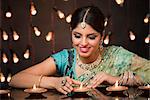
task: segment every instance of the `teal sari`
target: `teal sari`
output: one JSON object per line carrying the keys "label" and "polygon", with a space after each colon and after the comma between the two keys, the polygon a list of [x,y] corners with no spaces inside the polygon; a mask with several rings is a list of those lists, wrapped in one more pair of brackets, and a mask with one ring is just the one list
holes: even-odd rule
{"label": "teal sari", "polygon": [[131,52],[127,50],[122,47],[114,46],[107,46],[109,47],[105,47],[105,49],[102,55],[102,60],[100,64],[95,68],[87,71],[78,77],[77,76],[75,71],[76,63],[76,50],[75,48],[69,49],[65,49],[51,56],[52,57],[54,58],[57,68],[58,74],[62,76],[68,76],[74,79],[78,80],[82,82],[83,81],[89,80],[92,76],[94,76],[98,73],[102,71],[103,72],[105,72],[113,76],[119,76],[125,72],[126,71],[130,71],[139,76],[141,76],[140,77],[144,83],[150,83],[150,61],[146,59],[142,58]]}

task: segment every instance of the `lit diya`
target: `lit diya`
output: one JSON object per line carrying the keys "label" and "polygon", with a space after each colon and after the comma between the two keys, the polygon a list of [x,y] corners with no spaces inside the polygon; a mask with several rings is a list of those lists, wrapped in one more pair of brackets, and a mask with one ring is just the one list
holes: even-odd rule
{"label": "lit diya", "polygon": [[128,89],[129,88],[124,86],[120,86],[119,87],[118,82],[117,80],[114,86],[107,87],[106,90],[109,91],[123,91]]}
{"label": "lit diya", "polygon": [[82,83],[81,84],[79,87],[73,89],[74,92],[86,92],[90,90],[90,88],[84,87]]}
{"label": "lit diya", "polygon": [[145,86],[140,86],[137,88],[144,90],[150,90],[150,85],[149,84]]}
{"label": "lit diya", "polygon": [[38,87],[37,88],[35,84],[34,83],[33,88],[25,89],[24,92],[31,93],[42,93],[47,91],[47,89]]}

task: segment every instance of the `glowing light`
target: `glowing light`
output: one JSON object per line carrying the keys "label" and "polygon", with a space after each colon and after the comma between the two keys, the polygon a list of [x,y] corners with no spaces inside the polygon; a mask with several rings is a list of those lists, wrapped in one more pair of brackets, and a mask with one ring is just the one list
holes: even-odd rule
{"label": "glowing light", "polygon": [[15,53],[13,53],[13,61],[14,63],[18,63],[19,61],[19,59]]}
{"label": "glowing light", "polygon": [[108,23],[108,17],[107,19],[106,17],[104,21],[106,21],[104,23],[105,28],[106,27]]}
{"label": "glowing light", "polygon": [[52,39],[52,35],[53,33],[52,32],[48,32],[48,34],[46,36],[46,41],[50,41]]}
{"label": "glowing light", "polygon": [[37,14],[37,10],[36,9],[33,2],[31,2],[31,6],[30,11],[32,16],[33,14],[33,16]]}
{"label": "glowing light", "polygon": [[41,34],[41,33],[37,27],[34,27],[34,31],[36,36],[40,36]]}
{"label": "glowing light", "polygon": [[4,77],[3,73],[0,73],[0,82],[4,82],[5,81],[5,77]]}
{"label": "glowing light", "polygon": [[105,45],[109,44],[109,35],[107,35],[104,40],[104,44],[107,44]]}
{"label": "glowing light", "polygon": [[65,18],[65,16],[63,12],[59,10],[57,12],[60,19]]}
{"label": "glowing light", "polygon": [[150,14],[147,14],[145,18],[144,19],[144,23],[148,23],[149,21]]}
{"label": "glowing light", "polygon": [[7,55],[4,53],[3,52],[2,57],[3,63],[7,63],[8,61]]}
{"label": "glowing light", "polygon": [[123,6],[124,0],[115,0],[118,5]]}
{"label": "glowing light", "polygon": [[72,15],[70,13],[66,18],[66,22],[69,23],[71,22],[71,19]]}
{"label": "glowing light", "polygon": [[131,40],[135,40],[135,36],[133,32],[131,31],[129,31],[129,36]]}
{"label": "glowing light", "polygon": [[33,87],[33,89],[37,89],[36,84],[34,84]]}
{"label": "glowing light", "polygon": [[116,81],[115,86],[116,87],[118,87],[118,81]]}
{"label": "glowing light", "polygon": [[30,49],[27,49],[24,54],[24,58],[27,59],[28,59],[30,55],[29,50]]}
{"label": "glowing light", "polygon": [[14,40],[18,40],[19,38],[19,36],[16,31],[13,31],[13,38]]}
{"label": "glowing light", "polygon": [[148,23],[148,21],[149,21],[147,17],[145,18],[144,19],[144,23]]}
{"label": "glowing light", "polygon": [[10,82],[11,78],[11,74],[9,74],[7,78],[7,82]]}
{"label": "glowing light", "polygon": [[148,44],[150,40],[150,33],[145,39],[145,43],[147,43]]}
{"label": "glowing light", "polygon": [[9,10],[8,13],[7,11],[5,15],[8,19],[9,18],[13,15],[12,14]]}
{"label": "glowing light", "polygon": [[82,82],[79,88],[80,89],[82,89],[83,85]]}
{"label": "glowing light", "polygon": [[8,40],[8,33],[7,35],[6,31],[3,31],[3,40]]}

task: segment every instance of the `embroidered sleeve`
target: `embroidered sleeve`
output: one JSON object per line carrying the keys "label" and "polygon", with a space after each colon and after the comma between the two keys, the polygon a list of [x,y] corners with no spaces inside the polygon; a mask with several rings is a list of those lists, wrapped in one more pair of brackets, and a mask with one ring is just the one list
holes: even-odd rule
{"label": "embroidered sleeve", "polygon": [[130,68],[133,72],[134,71],[135,74],[141,77],[142,81],[145,83],[150,83],[150,61],[146,59],[140,57],[136,55],[134,55],[133,59],[132,57],[132,62]]}
{"label": "embroidered sleeve", "polygon": [[53,57],[56,65],[57,67],[58,74],[63,75],[64,74],[64,70],[66,66],[68,59],[68,54],[66,49],[63,50],[55,54],[51,55],[51,57]]}
{"label": "embroidered sleeve", "polygon": [[117,47],[116,51],[114,52],[113,56],[116,56],[113,58],[115,58],[114,62],[114,66],[118,71],[119,74],[121,74],[128,70],[130,69],[128,69],[131,63],[131,60],[134,54],[134,53],[131,52],[127,50],[122,47]]}

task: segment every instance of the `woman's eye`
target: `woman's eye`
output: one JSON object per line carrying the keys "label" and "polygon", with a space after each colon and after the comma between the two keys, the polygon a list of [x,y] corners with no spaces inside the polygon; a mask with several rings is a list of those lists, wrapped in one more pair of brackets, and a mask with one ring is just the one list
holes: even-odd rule
{"label": "woman's eye", "polygon": [[89,36],[89,39],[94,40],[96,37],[97,36]]}
{"label": "woman's eye", "polygon": [[76,39],[77,38],[80,38],[82,36],[78,35],[74,35]]}

